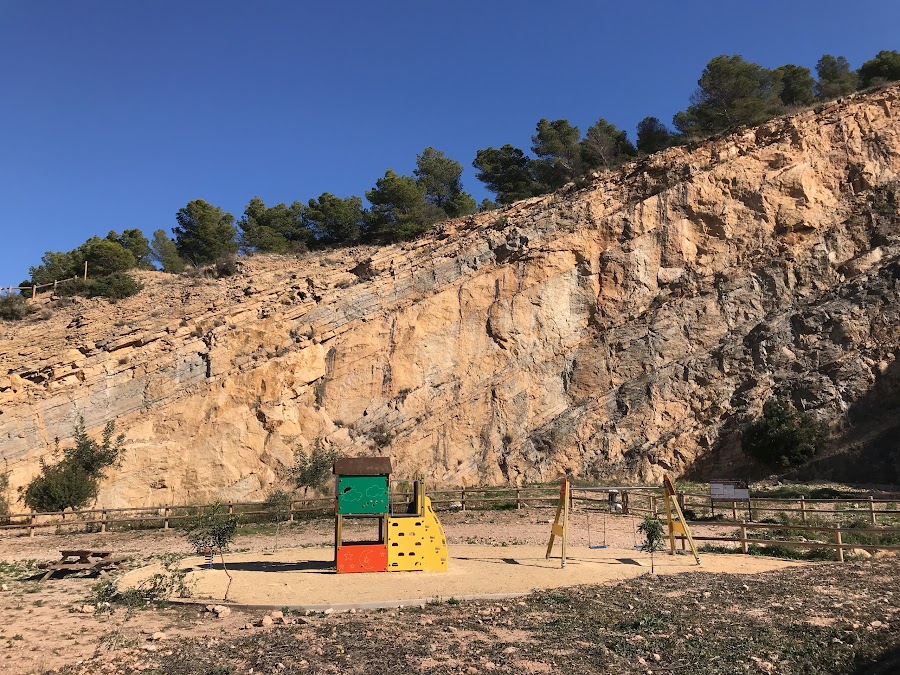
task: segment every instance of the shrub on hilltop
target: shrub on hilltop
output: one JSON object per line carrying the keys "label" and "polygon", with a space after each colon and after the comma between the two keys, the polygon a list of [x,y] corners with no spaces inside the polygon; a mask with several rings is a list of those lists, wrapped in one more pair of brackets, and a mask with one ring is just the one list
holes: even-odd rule
{"label": "shrub on hilltop", "polygon": [[18,294],[13,294],[0,298],[0,319],[14,321],[23,319],[35,311],[35,308],[28,304],[24,297]]}

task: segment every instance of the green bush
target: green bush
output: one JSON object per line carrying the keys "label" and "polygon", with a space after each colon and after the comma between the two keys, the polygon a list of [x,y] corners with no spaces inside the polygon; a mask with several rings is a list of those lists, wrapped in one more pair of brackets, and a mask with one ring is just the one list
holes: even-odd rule
{"label": "green bush", "polygon": [[823,448],[828,436],[828,426],[816,420],[810,413],[799,413],[789,402],[773,399],[765,403],[762,416],[745,429],[742,438],[742,447],[745,452],[769,464],[785,467],[800,465],[808,461]]}
{"label": "green bush", "polygon": [[15,321],[23,319],[37,310],[28,303],[22,295],[16,294],[14,295],[7,295],[0,299],[0,319]]}
{"label": "green bush", "polygon": [[64,460],[51,465],[41,462],[41,474],[30,482],[24,494],[24,503],[35,512],[49,512],[62,511],[68,508],[77,509],[88,504],[97,495],[99,487],[98,479],[77,465]]}
{"label": "green bush", "polygon": [[[100,481],[103,477],[105,469],[118,464],[123,453],[124,434],[114,438],[115,422],[109,422],[104,429],[102,444],[87,436],[83,418],[79,417],[74,430],[75,445],[62,451],[62,458],[53,465],[41,460],[41,473],[30,482],[24,491],[23,501],[31,510],[39,512],[61,511],[67,508],[78,509],[96,498]],[[56,455],[60,452],[57,446]]]}
{"label": "green bush", "polygon": [[82,296],[89,296],[93,282],[78,278],[58,284],[57,293],[58,295],[63,297]]}
{"label": "green bush", "polygon": [[89,282],[88,293],[89,297],[103,297],[116,300],[130,297],[138,293],[144,286],[128,274],[123,272],[117,272],[105,276],[94,279]]}

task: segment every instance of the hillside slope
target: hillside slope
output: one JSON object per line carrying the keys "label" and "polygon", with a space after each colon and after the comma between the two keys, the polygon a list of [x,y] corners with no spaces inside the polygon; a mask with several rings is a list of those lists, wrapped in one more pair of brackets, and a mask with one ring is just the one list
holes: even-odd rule
{"label": "hillside slope", "polygon": [[144,273],[145,292],[124,301],[80,300],[43,321],[0,327],[0,425],[0,451],[16,487],[28,481],[57,436],[66,439],[79,413],[93,429],[112,419],[128,437],[126,461],[104,485],[99,502],[107,506],[259,497],[283,473],[298,446],[309,450],[317,439],[346,454],[388,452],[399,476],[423,475],[433,483],[466,484],[549,480],[568,470],[585,477],[656,480],[663,472],[732,475],[747,470],[734,432],[776,393],[828,419],[864,419],[875,407],[895,404],[900,313],[900,86],[848,98],[693,147],[672,149],[597,177],[587,186],[521,202],[507,209],[444,223],[430,235],[409,244],[244,260],[238,276],[217,280]]}

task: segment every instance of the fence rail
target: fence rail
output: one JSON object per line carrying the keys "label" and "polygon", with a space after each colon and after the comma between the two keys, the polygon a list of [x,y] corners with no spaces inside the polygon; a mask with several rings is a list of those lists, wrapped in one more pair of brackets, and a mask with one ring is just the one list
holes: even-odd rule
{"label": "fence rail", "polygon": [[[716,514],[716,508],[732,512],[732,522],[715,521],[716,525],[739,527],[738,511],[748,507],[750,527],[791,529],[790,525],[753,523],[753,515],[767,512],[800,513],[802,522],[807,522],[807,518],[826,516],[839,518],[843,514],[866,515],[872,525],[878,525],[878,518],[900,514],[899,499],[875,499],[871,497],[856,499],[753,498],[748,502],[714,502],[706,495],[680,491],[679,497],[682,508]],[[136,523],[157,523],[160,529],[169,529],[170,524],[194,518],[200,510],[208,508],[211,504],[189,504],[137,507],[95,508],[65,512],[17,513],[4,517],[0,530],[28,530],[31,537],[36,529],[65,526],[99,526],[101,533],[116,525],[130,525]],[[457,508],[461,510],[504,507],[515,508],[555,505],[559,498],[559,486],[553,484],[523,487],[479,487],[432,490],[428,492],[434,506],[441,509]],[[588,488],[573,486],[570,498],[570,507],[578,505],[587,509],[615,510],[625,515],[659,515],[662,507],[661,489],[651,486],[595,487]],[[293,500],[288,515],[289,519],[306,514],[325,514],[333,512],[333,498],[302,498]],[[265,501],[223,502],[230,512],[249,517],[273,517],[273,511],[266,508]],[[410,498],[412,493],[400,491],[394,493],[395,497]],[[811,526],[803,525],[797,529],[814,530]],[[856,504],[857,508],[836,508]],[[596,493],[607,493],[605,497],[598,497]],[[818,508],[826,504],[832,508]],[[613,494],[615,503],[608,498]]]}
{"label": "fence rail", "polygon": [[[0,524],[0,530],[28,530],[31,537],[37,529],[66,526],[99,526],[101,532],[106,532],[111,526],[138,523],[158,523],[160,529],[169,529],[170,523],[192,519],[202,509],[209,508],[212,504],[188,504],[184,505],[163,505],[136,507],[95,508],[73,511],[15,513],[4,517],[6,524]],[[451,507],[455,505],[462,510],[501,504],[507,504],[518,509],[544,503],[555,503],[558,499],[558,486],[545,487],[499,488],[462,488],[454,490],[433,490],[428,492],[435,507]],[[296,515],[333,513],[334,499],[329,498],[306,498],[293,500],[287,516],[291,522]],[[274,512],[266,507],[266,503],[262,501],[247,502],[221,502],[230,513],[245,516],[273,516]],[[394,497],[411,498],[411,492],[394,492]]]}
{"label": "fence rail", "polygon": [[717,508],[720,514],[731,512],[732,520],[737,521],[739,512],[746,512],[751,522],[757,521],[760,515],[768,513],[797,513],[803,523],[812,518],[840,519],[847,514],[867,517],[871,524],[878,525],[878,516],[900,516],[900,497],[877,499],[871,496],[862,498],[809,499],[802,496],[794,498],[752,497],[748,500],[714,500],[708,495],[687,492],[682,494],[682,508],[703,512],[715,517]]}
{"label": "fence rail", "polygon": [[[739,527],[739,536],[704,536],[692,533],[693,540],[735,543],[740,546],[742,553],[747,553],[751,544],[766,546],[783,546],[795,548],[823,548],[835,550],[838,561],[844,562],[844,550],[889,551],[900,551],[900,545],[851,542],[843,542],[844,534],[877,534],[881,536],[900,536],[900,528],[864,528],[822,527],[802,525],[788,525],[764,523],[749,523],[743,522],[716,522],[715,527]],[[756,538],[752,536],[752,530],[789,530],[818,533],[823,533],[833,541],[787,540]],[[675,535],[684,550],[686,541],[685,535]]]}
{"label": "fence rail", "polygon": [[59,284],[80,280],[87,281],[88,277],[88,264],[85,260],[83,276],[77,275],[66,279],[56,280],[43,284],[35,284],[28,286],[14,286],[0,287],[0,293],[5,290],[7,295],[10,296],[14,290],[18,291],[31,290],[31,299],[35,299],[38,289],[50,287],[52,286],[55,292]]}

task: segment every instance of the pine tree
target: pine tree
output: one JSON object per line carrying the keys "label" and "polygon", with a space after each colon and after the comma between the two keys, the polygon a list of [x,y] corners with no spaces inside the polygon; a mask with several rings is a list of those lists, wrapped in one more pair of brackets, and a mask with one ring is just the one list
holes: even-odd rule
{"label": "pine tree", "polygon": [[203,200],[193,200],[177,212],[176,217],[178,224],[174,229],[176,248],[180,257],[194,265],[214,263],[224,257],[237,251],[238,246],[235,240],[237,233],[234,223],[234,217],[220,208],[210,204]]}

